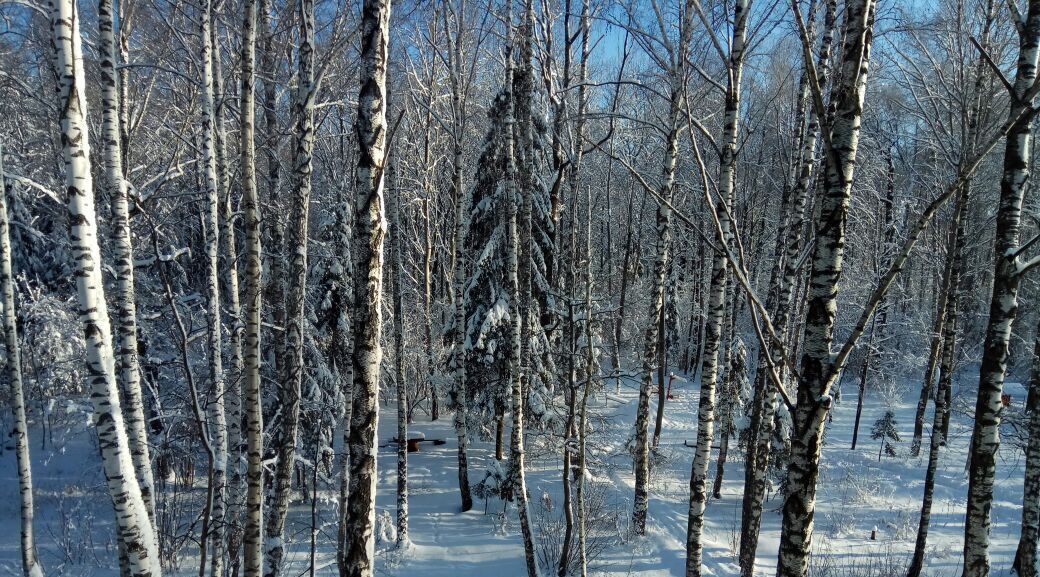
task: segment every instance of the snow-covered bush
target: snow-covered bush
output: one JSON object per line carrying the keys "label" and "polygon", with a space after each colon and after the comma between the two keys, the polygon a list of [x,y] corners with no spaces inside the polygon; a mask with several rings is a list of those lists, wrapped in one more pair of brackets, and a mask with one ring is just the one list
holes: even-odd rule
{"label": "snow-covered bush", "polygon": [[[625,503],[615,501],[611,496],[613,487],[608,484],[596,483],[586,478],[585,492],[586,561],[593,568],[604,551],[627,540],[627,522],[629,518],[628,508]],[[533,509],[537,537],[536,550],[538,562],[544,574],[555,574],[559,568],[566,528],[565,513],[561,507],[554,507],[551,500],[543,497]],[[579,563],[576,525],[571,540],[567,564],[569,571],[575,571]],[[572,506],[578,507],[576,500]]]}

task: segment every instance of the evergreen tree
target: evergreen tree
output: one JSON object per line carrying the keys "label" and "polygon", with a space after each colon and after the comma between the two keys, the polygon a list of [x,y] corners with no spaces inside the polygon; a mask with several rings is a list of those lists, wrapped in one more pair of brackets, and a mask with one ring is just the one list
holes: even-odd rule
{"label": "evergreen tree", "polygon": [[871,436],[872,439],[881,441],[881,445],[879,450],[878,459],[880,461],[883,453],[892,456],[896,456],[896,452],[890,441],[898,442],[901,440],[897,429],[898,423],[895,418],[894,414],[891,410],[887,410],[874,424],[872,429]]}

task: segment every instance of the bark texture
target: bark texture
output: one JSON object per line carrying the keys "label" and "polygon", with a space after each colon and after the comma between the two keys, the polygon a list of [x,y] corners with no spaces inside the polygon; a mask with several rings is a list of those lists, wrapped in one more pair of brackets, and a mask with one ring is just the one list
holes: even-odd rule
{"label": "bark texture", "polygon": [[124,547],[130,577],[157,577],[161,574],[156,541],[131,455],[117,387],[111,330],[102,279],[94,196],[94,186],[91,173],[84,71],[77,9],[73,0],[50,0],[49,6],[59,92],[60,132],[65,170],[65,189],[67,195],[71,250],[74,262],[79,316],[84,332],[88,383],[94,408],[94,422],[98,433],[103,468],[116,517],[118,534]]}
{"label": "bark texture", "polygon": [[840,78],[832,93],[833,119],[828,128],[823,192],[816,221],[817,238],[812,253],[796,408],[794,412],[790,460],[787,477],[787,497],[784,503],[778,570],[780,577],[805,577],[811,549],[822,435],[827,413],[832,405],[831,388],[838,376],[831,350],[837,305],[837,286],[841,273],[845,244],[845,228],[861,125],[873,31],[875,4],[874,0],[855,0],[847,3],[844,42],[840,64]]}
{"label": "bark texture", "polygon": [[359,152],[356,176],[357,194],[354,246],[358,274],[364,275],[355,282],[353,332],[354,337],[353,364],[354,386],[350,436],[350,487],[348,505],[347,551],[345,558],[346,574],[351,577],[372,577],[375,568],[374,543],[379,376],[382,357],[381,339],[382,311],[383,244],[387,229],[384,200],[384,166],[387,136],[386,116],[387,102],[386,80],[389,34],[390,0],[364,0],[362,8],[361,35],[361,72],[356,129]]}

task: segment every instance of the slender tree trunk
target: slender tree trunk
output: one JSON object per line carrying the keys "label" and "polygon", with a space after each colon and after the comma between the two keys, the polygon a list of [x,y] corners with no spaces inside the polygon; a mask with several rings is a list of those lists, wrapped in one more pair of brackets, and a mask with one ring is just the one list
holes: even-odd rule
{"label": "slender tree trunk", "polygon": [[870,369],[871,353],[874,343],[876,327],[876,315],[872,325],[869,338],[864,345],[863,353],[864,357],[860,375],[855,416],[852,431],[851,450],[855,451],[857,444],[860,424],[861,420],[867,380]]}
{"label": "slender tree trunk", "polygon": [[1028,424],[1029,439],[1026,451],[1026,460],[1024,480],[1022,522],[1020,538],[1012,568],[1019,577],[1036,577],[1038,573],[1038,560],[1037,549],[1040,536],[1040,327],[1038,327],[1026,407],[1026,413],[1029,419]]}
{"label": "slender tree trunk", "polygon": [[[423,190],[425,194],[423,201],[423,242],[423,310],[425,322],[426,366],[426,376],[430,397],[430,415],[432,422],[440,419],[440,392],[437,380],[435,339],[434,335],[433,302],[434,280],[433,273],[434,247],[434,226],[433,185],[430,173],[432,169],[431,146],[431,133],[434,122],[432,114],[434,93],[431,89],[425,121],[427,128],[424,136],[423,175]],[[432,74],[436,76],[436,66]]]}
{"label": "slender tree trunk", "polygon": [[261,325],[261,223],[256,181],[255,150],[255,59],[257,16],[257,0],[245,0],[242,33],[240,109],[240,183],[242,195],[241,204],[245,236],[244,328],[242,388],[244,425],[246,442],[246,488],[243,531],[243,577],[257,577],[261,575],[262,552],[261,529],[263,517],[263,420],[260,367],[261,351],[260,335]]}
{"label": "slender tree trunk", "polygon": [[[923,571],[938,464],[941,448],[946,445],[945,434],[942,430],[942,424],[949,411],[946,394],[951,387],[954,346],[946,346],[942,348],[942,365],[935,397],[935,409],[931,434],[925,480],[924,492],[915,546],[907,577],[920,577]],[[943,315],[943,325],[939,330],[945,335],[955,335],[957,330],[958,310],[955,287],[960,284],[960,246],[963,240],[964,229],[962,221],[965,217],[967,194],[967,184],[964,189],[960,192],[955,206],[948,243],[948,257],[951,261],[947,279],[950,289],[954,291],[946,299],[946,309]]]}
{"label": "slender tree trunk", "polygon": [[720,396],[723,403],[723,411],[719,414],[720,429],[719,433],[720,441],[720,446],[716,464],[716,474],[713,482],[712,497],[716,499],[721,499],[721,491],[724,479],[725,466],[727,462],[730,441],[734,434],[734,427],[735,411],[739,405],[741,397],[741,386],[744,378],[746,355],[743,344],[738,340],[731,339],[728,356],[730,357],[724,383]]}
{"label": "slender tree trunk", "polygon": [[1007,367],[1008,351],[1012,325],[1017,315],[1020,277],[1017,254],[1020,238],[1022,207],[1030,172],[1033,110],[1022,114],[1023,108],[1032,106],[1032,102],[1023,102],[1024,94],[1036,83],[1038,58],[1040,54],[1040,0],[1029,0],[1023,29],[1020,33],[1018,62],[1009,119],[1016,119],[1006,138],[1000,198],[996,218],[995,258],[993,284],[988,324],[983,349],[970,457],[963,571],[964,577],[982,577],[990,574],[989,545],[993,491],[1002,407],[1001,394]]}
{"label": "slender tree trunk", "polygon": [[102,463],[117,522],[117,533],[124,544],[130,574],[134,577],[158,577],[161,573],[156,540],[131,455],[117,387],[110,326],[102,279],[90,158],[84,73],[79,26],[79,15],[73,0],[50,0],[51,26],[55,49],[55,68],[58,73],[60,132],[64,158],[72,259],[76,264],[77,305],[84,332],[87,376],[94,408],[94,420],[100,441]]}
{"label": "slender tree trunk", "polygon": [[309,211],[311,188],[312,157],[315,135],[313,118],[315,93],[314,62],[314,4],[312,0],[300,0],[298,4],[300,23],[298,57],[298,83],[294,106],[295,131],[294,178],[295,191],[293,197],[292,222],[288,232],[288,246],[293,248],[290,269],[291,286],[287,287],[285,314],[285,351],[279,371],[280,389],[279,401],[282,418],[273,486],[271,506],[265,529],[265,577],[279,577],[285,557],[285,521],[288,510],[295,460],[295,449],[299,420],[301,391],[304,374],[304,334],[306,330],[307,258]]}
{"label": "slender tree trunk", "polygon": [[[573,544],[575,529],[575,493],[572,498],[573,474],[573,452],[578,443],[577,437],[578,399],[579,391],[576,377],[579,358],[577,346],[577,335],[578,327],[575,321],[574,309],[577,302],[577,269],[572,265],[567,272],[568,318],[568,333],[565,337],[570,344],[570,353],[567,358],[570,378],[568,384],[568,417],[565,429],[562,475],[564,498],[565,531],[557,575],[564,577],[571,571],[572,559],[571,548]],[[571,43],[581,37],[577,76],[577,118],[574,129],[575,137],[567,153],[571,161],[568,171],[568,185],[573,201],[572,206],[576,209],[584,153],[585,125],[584,116],[587,110],[587,64],[589,55],[588,26],[588,1],[583,0],[578,33],[570,34],[571,0],[567,0],[565,8],[564,33],[567,39],[565,43],[565,70],[562,90],[567,91],[571,86],[570,70],[571,52]],[[572,264],[577,260],[577,211],[572,209],[570,253]],[[559,96],[561,107],[556,111],[559,116],[565,114],[566,94]],[[592,267],[591,254],[585,254],[585,265],[590,272]],[[563,254],[558,254],[554,261],[557,266],[563,261]],[[583,400],[587,395],[587,382],[582,391]],[[586,316],[590,314],[591,309],[585,309]],[[591,339],[590,333],[586,333],[586,338]],[[579,555],[584,558],[584,550]]]}
{"label": "slender tree trunk", "polygon": [[[238,255],[235,237],[234,210],[232,199],[224,108],[226,103],[219,45],[215,25],[211,29],[211,41],[214,51],[214,89],[217,96],[215,130],[217,168],[220,199],[219,216],[219,234],[221,241],[221,266],[224,277],[224,296],[232,324],[230,335],[230,367],[226,374],[225,387],[229,468],[226,500],[227,510],[222,526],[218,527],[217,535],[223,535],[226,540],[228,564],[232,577],[237,577],[240,563],[239,554],[242,539],[240,520],[243,502],[241,461],[243,453],[241,380],[243,372],[242,343],[243,327],[239,292]],[[220,577],[222,572],[217,564],[221,561],[215,557],[211,573],[216,577]]]}
{"label": "slender tree trunk", "polygon": [[[517,180],[529,184],[534,169],[533,146],[533,119],[527,116],[515,121],[516,102],[520,97],[531,98],[531,94],[513,89],[513,67],[511,53],[507,67],[506,81],[512,92],[506,114],[507,148],[506,191],[510,200],[510,218],[507,244],[509,284],[516,313],[512,326],[510,361],[512,416],[510,443],[510,473],[513,497],[516,504],[524,547],[528,577],[538,577],[534,538],[528,507],[524,453],[524,408],[533,370],[531,346],[532,337],[533,233],[533,190],[529,185],[517,191]],[[535,27],[533,0],[527,0],[524,20],[520,55],[522,71],[528,82],[533,82],[532,64]],[[524,174],[520,175],[515,161],[518,151],[524,162]],[[528,113],[534,107],[532,102],[523,104]]]}
{"label": "slender tree trunk", "polygon": [[390,0],[364,0],[362,9],[360,90],[356,125],[359,153],[356,177],[358,198],[353,248],[357,259],[357,273],[365,276],[354,284],[354,338],[353,363],[354,389],[350,438],[350,489],[348,503],[348,522],[346,572],[349,577],[372,577],[375,565],[374,537],[378,414],[378,397],[381,360],[383,242],[386,234],[384,195],[383,191],[387,136],[386,116],[387,102],[386,81],[389,35]]}
{"label": "slender tree trunk", "polygon": [[11,396],[11,406],[14,417],[13,426],[9,434],[14,440],[18,473],[21,524],[20,549],[24,577],[43,577],[44,573],[36,551],[33,529],[34,510],[32,477],[24,393],[22,378],[19,341],[17,331],[17,318],[14,295],[14,281],[11,261],[12,255],[5,185],[3,177],[3,150],[0,146],[0,293],[2,297],[3,327],[7,357],[6,370]]}
{"label": "slender tree trunk", "polygon": [[[586,347],[584,385],[582,389],[582,398],[579,412],[578,435],[578,457],[575,486],[577,516],[578,560],[580,577],[587,577],[588,571],[585,487],[586,479],[588,417],[588,398],[593,386],[593,380],[596,373],[596,351],[594,347],[593,328],[593,306],[592,302],[593,272],[591,264],[592,254],[592,192],[590,186],[587,193],[588,211],[586,226],[585,324]],[[582,11],[583,55],[587,55],[590,6],[589,0],[583,0]]]}
{"label": "slender tree trunk", "polygon": [[[664,419],[666,398],[665,382],[667,371],[667,306],[662,308],[659,320],[658,334],[657,391],[657,403],[654,428],[652,439],[652,447],[658,448]],[[668,292],[666,287],[665,296],[666,303],[668,298]]]}
{"label": "slender tree trunk", "polygon": [[[712,258],[712,270],[705,336],[705,347],[701,371],[696,448],[691,469],[686,551],[686,577],[699,577],[702,573],[702,536],[707,498],[707,478],[713,433],[716,383],[719,377],[719,352],[725,315],[725,300],[727,292],[727,263],[725,253],[717,250]],[[729,73],[725,103],[725,115],[720,155],[719,193],[728,207],[733,207],[742,74],[745,52],[745,43],[749,4],[748,0],[737,0],[734,5],[732,39],[726,67]],[[731,244],[729,208],[719,211],[720,237],[715,240],[723,244]]]}
{"label": "slender tree trunk", "polygon": [[951,295],[950,274],[955,259],[953,253],[947,252],[940,290],[940,297],[936,310],[930,342],[928,359],[926,365],[920,394],[915,414],[914,429],[911,445],[911,456],[919,456],[923,435],[925,417],[928,400],[932,395],[935,373],[942,350],[943,337],[942,330],[947,308]]}
{"label": "slender tree trunk", "polygon": [[393,302],[394,324],[394,373],[397,391],[397,548],[406,548],[410,546],[408,531],[408,399],[405,377],[404,357],[405,353],[404,342],[403,267],[403,242],[401,227],[400,207],[402,202],[400,187],[396,187],[396,196],[391,215],[391,244],[394,290]]}
{"label": "slender tree trunk", "polygon": [[112,201],[113,223],[113,243],[117,281],[115,337],[117,380],[126,404],[126,424],[131,456],[151,524],[155,524],[154,481],[151,466],[146,423],[143,406],[137,336],[136,303],[127,185],[123,172],[120,113],[121,107],[119,80],[116,70],[115,13],[111,0],[100,0],[98,6],[102,84],[102,135],[105,183]]}
{"label": "slender tree trunk", "polygon": [[228,435],[225,412],[221,307],[219,284],[221,275],[220,258],[220,216],[221,192],[218,187],[217,147],[216,136],[217,109],[214,91],[213,0],[205,0],[202,10],[200,36],[202,47],[201,59],[203,64],[202,93],[202,154],[204,165],[204,182],[207,199],[207,208],[203,218],[206,248],[207,274],[207,352],[210,386],[210,400],[207,404],[212,456],[209,492],[212,497],[210,504],[209,534],[202,536],[210,539],[214,577],[223,574],[224,518],[224,506],[228,445]]}
{"label": "slender tree trunk", "polygon": [[633,231],[642,220],[642,204],[640,209],[639,220],[633,220],[634,191],[630,188],[629,194],[628,221],[629,225],[626,230],[626,238],[621,269],[621,281],[619,291],[618,309],[613,328],[614,334],[614,345],[613,358],[616,383],[616,392],[620,393],[621,384],[623,333],[627,294],[629,285],[631,256],[633,251]]}
{"label": "slender tree trunk", "polygon": [[[659,193],[665,201],[658,206],[656,222],[657,236],[654,274],[650,296],[650,307],[645,334],[640,386],[635,423],[635,453],[634,457],[635,489],[633,512],[633,528],[637,535],[645,535],[648,511],[651,443],[649,429],[649,409],[654,370],[659,361],[659,345],[661,321],[665,305],[665,288],[668,267],[671,230],[671,210],[669,206],[673,193],[678,152],[678,117],[680,112],[682,93],[680,64],[672,64],[676,68],[671,71],[671,88],[667,129],[662,167],[662,178]],[[680,45],[687,46],[688,33],[685,29]]]}
{"label": "slender tree trunk", "polygon": [[839,368],[834,366],[831,349],[836,310],[836,289],[840,275],[844,251],[845,227],[865,95],[871,42],[872,44],[875,4],[874,0],[855,0],[846,4],[846,29],[841,64],[841,78],[833,92],[834,118],[830,125],[825,167],[825,183],[816,224],[817,237],[811,258],[811,268],[799,383],[794,414],[790,460],[787,477],[787,497],[784,503],[778,572],[781,577],[806,577],[810,552],[823,427],[832,402],[831,389],[838,376]]}
{"label": "slender tree trunk", "polygon": [[454,338],[452,349],[453,389],[455,412],[453,422],[457,439],[457,467],[462,513],[472,509],[471,489],[468,478],[468,440],[467,405],[468,401],[465,360],[466,322],[466,302],[465,293],[466,271],[464,247],[470,217],[469,196],[463,188],[464,160],[463,142],[465,130],[465,74],[462,60],[464,51],[464,37],[466,32],[465,9],[460,9],[455,12],[456,27],[450,53],[451,99],[453,112],[452,139],[453,152],[452,175],[452,192],[455,204],[454,238],[452,244],[452,283]]}
{"label": "slender tree trunk", "polygon": [[[776,276],[775,289],[768,296],[776,298],[772,305],[766,302],[778,334],[782,339],[788,331],[792,316],[791,312],[798,283],[799,259],[803,243],[803,233],[807,201],[814,174],[815,156],[820,128],[819,116],[810,108],[805,110],[809,90],[807,73],[803,70],[799,92],[802,109],[798,116],[799,120],[806,114],[804,135],[800,139],[801,143],[794,186],[786,206],[785,225],[782,229],[782,242],[778,243],[778,256],[773,272]],[[767,488],[774,419],[777,403],[777,393],[769,384],[767,359],[760,353],[756,373],[749,428],[752,434],[745,460],[745,484],[742,502],[741,533],[739,556],[742,577],[753,577],[762,513]],[[819,84],[826,87],[837,8],[837,0],[825,0],[825,13],[816,70]],[[780,359],[784,352],[779,343],[772,343],[769,352],[772,359]],[[811,3],[810,14],[814,13],[816,4]]]}

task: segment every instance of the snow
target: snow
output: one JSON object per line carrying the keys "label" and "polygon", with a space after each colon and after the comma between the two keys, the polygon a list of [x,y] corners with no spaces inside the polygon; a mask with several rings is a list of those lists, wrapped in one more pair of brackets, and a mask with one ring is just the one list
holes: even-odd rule
{"label": "snow", "polygon": [[[456,470],[456,440],[449,416],[433,423],[418,413],[415,425],[429,438],[446,440],[445,445],[423,444],[420,451],[409,455],[409,546],[398,550],[395,541],[396,447],[390,445],[378,450],[377,574],[401,577],[520,576],[526,572],[515,509],[510,507],[504,516],[500,500],[475,498],[473,510],[460,514]],[[627,531],[633,488],[631,460],[624,446],[632,431],[638,386],[635,379],[623,380],[621,392],[590,398],[593,432],[589,439],[589,494],[603,494],[604,509],[615,513],[619,526],[590,564],[590,574],[656,577],[683,575],[691,450],[682,443],[696,434],[697,383],[673,382],[673,397],[666,406],[663,435],[652,475],[647,536],[633,540]],[[913,547],[928,451],[917,458],[908,457],[916,401],[912,390],[893,408],[902,442],[893,443],[898,456],[877,458],[878,442],[862,439],[857,451],[849,451],[855,395],[845,395],[828,421],[815,519],[814,562],[843,568],[881,558],[904,563]],[[41,561],[48,575],[118,576],[112,532],[112,516],[93,434],[79,425],[42,451],[38,429],[31,430],[36,496],[36,533]],[[925,572],[942,575],[959,573],[967,481],[964,469],[972,422],[960,411],[954,411],[948,450],[940,458]],[[742,456],[733,442],[721,499],[708,502],[703,546],[707,575],[735,575],[743,474]],[[991,548],[994,575],[1008,576],[1020,525],[1023,458],[1009,442],[1000,448],[995,491]],[[527,433],[528,482],[536,531],[544,531],[544,519],[561,513],[560,440],[534,428]],[[20,574],[17,485],[14,453],[6,450],[0,454],[0,575]],[[296,497],[286,528],[287,575],[304,573],[309,564],[310,504]],[[319,501],[318,575],[335,575],[335,485]],[[757,562],[758,574],[771,575],[775,569],[780,527],[779,501],[773,492],[766,504]],[[493,457],[493,443],[475,439],[470,446],[471,484],[481,482],[486,471],[505,471]],[[877,396],[868,394],[862,422],[864,430],[889,408]],[[396,405],[385,404],[380,421],[380,439],[396,436]],[[167,575],[189,575],[195,572],[194,548],[179,553],[179,569],[167,569]],[[954,407],[970,402],[971,386],[965,386]],[[201,498],[204,473],[196,479],[196,495]],[[877,541],[869,539],[876,526]]]}

